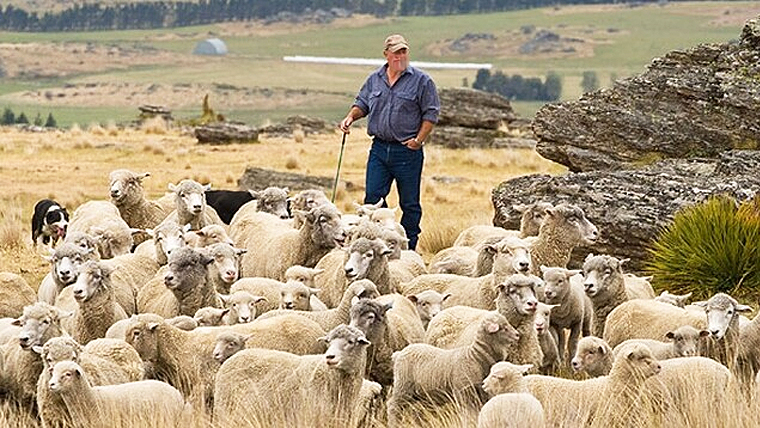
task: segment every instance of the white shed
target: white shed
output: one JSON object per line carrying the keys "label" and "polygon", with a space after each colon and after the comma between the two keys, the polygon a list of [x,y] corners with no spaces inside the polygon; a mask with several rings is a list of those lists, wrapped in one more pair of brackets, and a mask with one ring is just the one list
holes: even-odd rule
{"label": "white shed", "polygon": [[221,39],[215,38],[210,38],[197,43],[193,52],[194,54],[201,55],[225,55],[228,51],[225,43]]}

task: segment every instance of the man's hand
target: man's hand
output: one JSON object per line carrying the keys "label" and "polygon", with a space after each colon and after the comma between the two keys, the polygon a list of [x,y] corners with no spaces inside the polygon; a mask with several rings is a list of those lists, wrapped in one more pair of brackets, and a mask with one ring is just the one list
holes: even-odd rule
{"label": "man's hand", "polygon": [[425,142],[421,142],[416,139],[417,138],[413,138],[401,143],[410,149],[414,150],[418,150],[421,149]]}
{"label": "man's hand", "polygon": [[347,116],[339,123],[338,127],[343,133],[348,134],[350,133],[350,127],[354,120],[350,115],[348,116]]}

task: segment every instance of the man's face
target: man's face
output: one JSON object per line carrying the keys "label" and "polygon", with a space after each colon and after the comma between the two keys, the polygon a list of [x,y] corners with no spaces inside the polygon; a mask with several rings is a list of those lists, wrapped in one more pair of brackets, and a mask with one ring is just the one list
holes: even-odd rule
{"label": "man's face", "polygon": [[399,72],[403,71],[407,68],[409,61],[409,53],[407,48],[402,48],[393,53],[389,50],[384,52],[385,57],[389,65],[389,69],[392,71]]}

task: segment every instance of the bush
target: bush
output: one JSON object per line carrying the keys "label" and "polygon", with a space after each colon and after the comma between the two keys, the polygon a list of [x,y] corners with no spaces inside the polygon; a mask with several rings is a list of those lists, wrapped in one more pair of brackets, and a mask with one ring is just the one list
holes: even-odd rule
{"label": "bush", "polygon": [[754,300],[760,296],[760,195],[738,207],[735,200],[727,196],[715,196],[700,204],[683,209],[676,214],[671,224],[665,227],[650,249],[651,259],[647,262],[646,269],[653,277],[653,285],[659,289],[665,289],[678,294],[693,292],[696,299],[706,299],[718,292],[728,293],[737,298]]}

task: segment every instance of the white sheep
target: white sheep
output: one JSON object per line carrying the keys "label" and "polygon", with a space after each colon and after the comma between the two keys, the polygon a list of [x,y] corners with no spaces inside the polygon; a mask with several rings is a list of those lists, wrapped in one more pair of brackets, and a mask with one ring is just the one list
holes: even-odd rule
{"label": "white sheep", "polygon": [[38,299],[35,290],[31,288],[25,279],[19,275],[9,272],[0,272],[0,318],[10,317],[15,318],[19,317],[23,312],[24,307],[32,304]]}
{"label": "white sheep", "polygon": [[230,331],[225,331],[217,334],[215,345],[213,351],[213,356],[215,360],[222,364],[230,357],[246,348],[246,341],[253,336]]}
{"label": "white sheep", "polygon": [[274,217],[283,220],[290,218],[288,210],[288,188],[269,187],[261,191],[249,190],[249,192],[254,199],[242,205],[232,217],[229,228],[230,236],[237,245],[245,245],[248,238],[245,233],[247,226],[250,222],[250,218],[255,218],[254,213],[261,212],[270,214]]}
{"label": "white sheep", "polygon": [[529,365],[515,365],[508,362],[498,362],[492,366],[488,375],[483,382],[483,389],[491,398],[481,409],[478,418],[478,428],[503,428],[540,427],[544,426],[543,408],[540,402],[530,394],[523,376],[533,367]]}
{"label": "white sheep", "polygon": [[230,292],[233,293],[237,291],[247,291],[253,295],[264,296],[266,300],[261,301],[256,305],[257,311],[257,316],[272,310],[278,309],[279,305],[280,293],[285,283],[270,278],[256,277],[242,277],[230,286]]}
{"label": "white sheep", "polygon": [[54,366],[52,375],[48,385],[49,390],[63,401],[68,415],[72,421],[86,421],[93,426],[133,426],[137,423],[153,426],[181,426],[189,421],[185,408],[185,402],[181,394],[173,387],[163,382],[148,380],[115,385],[91,386],[88,376],[78,364],[72,361],[61,361]]}
{"label": "white sheep", "polygon": [[96,239],[98,251],[101,258],[109,258],[130,252],[134,243],[133,234],[143,231],[142,229],[132,228],[123,220],[117,207],[108,201],[88,201],[79,206],[72,215],[68,230],[87,233]]}
{"label": "white sheep", "polygon": [[[116,169],[109,174],[109,192],[111,201],[117,208],[121,217],[131,228],[144,229],[153,228],[163,221],[169,212],[164,210],[162,206],[155,202],[146,199],[142,180],[150,176],[150,172],[137,173],[124,169]],[[136,235],[135,244],[139,244],[147,238]]]}
{"label": "white sheep", "polygon": [[295,265],[288,268],[285,272],[285,282],[300,282],[310,290],[309,305],[309,309],[298,309],[301,310],[326,310],[327,306],[321,301],[317,295],[320,291],[316,285],[315,279],[317,275],[324,273],[324,270],[315,268],[310,268],[299,265]]}
{"label": "white sheep", "polygon": [[617,306],[631,299],[654,299],[654,292],[650,284],[637,278],[625,276],[621,267],[628,259],[620,259],[607,255],[598,255],[588,254],[583,265],[585,291],[593,303],[595,314],[595,335],[602,336],[608,314]]}
{"label": "white sheep", "polygon": [[[501,241],[511,237],[496,236],[487,238],[473,246],[456,246],[442,250],[433,257],[429,264],[429,269],[430,273],[450,273],[468,276],[477,277],[484,276],[492,272],[493,268],[494,259],[498,251],[498,246]],[[527,246],[528,240],[522,240]]]}
{"label": "white sheep", "polygon": [[531,274],[540,275],[540,266],[566,267],[573,249],[577,246],[583,244],[593,244],[598,239],[599,231],[586,217],[582,209],[572,204],[562,203],[554,207],[545,209],[546,214],[539,230],[537,238],[532,242],[531,249],[532,269]]}
{"label": "white sheep", "polygon": [[225,324],[225,315],[230,312],[230,308],[204,307],[197,310],[193,317],[198,326],[204,327],[215,326],[221,326]]}
{"label": "white sheep", "polygon": [[43,302],[53,305],[59,293],[67,286],[71,285],[76,281],[78,273],[78,267],[86,261],[97,259],[96,253],[69,242],[64,242],[55,249],[47,259],[50,264],[50,273],[44,277],[37,291],[37,300]]}
{"label": "white sheep", "polygon": [[221,294],[229,294],[231,285],[240,277],[240,264],[243,256],[248,250],[234,247],[228,243],[216,243],[197,249],[202,253],[206,255],[214,261],[209,266],[208,280],[216,291]]}
{"label": "white sheep", "polygon": [[216,224],[211,224],[195,231],[190,230],[184,234],[184,238],[188,245],[196,248],[209,246],[218,243],[227,243],[233,247],[234,243],[223,226]]}
{"label": "white sheep", "polygon": [[571,361],[574,372],[584,372],[592,377],[597,377],[609,374],[614,360],[612,349],[604,339],[594,336],[586,336],[579,340],[576,352]]}
{"label": "white sheep", "polygon": [[174,211],[167,215],[165,221],[175,221],[181,226],[190,225],[190,230],[198,230],[210,224],[225,225],[212,207],[207,206],[205,198],[205,191],[210,189],[209,185],[202,185],[194,180],[184,179],[176,185],[169,183],[168,189],[175,194],[175,199],[176,207]]}
{"label": "white sheep", "polygon": [[[246,291],[241,290],[228,295],[222,295],[221,298],[227,311],[223,316],[222,322],[227,325],[252,322],[256,317],[256,304],[267,298],[260,296],[255,296]],[[197,318],[198,313],[194,314]]]}
{"label": "white sheep", "polygon": [[635,338],[660,340],[667,332],[674,330],[684,325],[690,325],[699,330],[706,329],[707,323],[704,313],[698,313],[649,299],[634,299],[623,303],[611,311],[607,317],[603,337],[613,348],[625,340]]}
{"label": "white sheep", "polygon": [[252,237],[247,246],[248,252],[244,257],[242,263],[243,276],[261,276],[280,280],[284,280],[284,273],[288,267],[295,265],[314,267],[320,259],[332,249],[341,245],[345,241],[346,235],[340,220],[340,213],[334,205],[326,204],[313,208],[305,214],[305,222],[300,229],[294,229],[289,227],[278,225],[270,220],[264,220],[268,216],[276,221],[280,220],[266,213],[257,213],[262,220],[251,225],[247,232]]}
{"label": "white sheep", "polygon": [[345,325],[340,325],[331,331],[324,340],[330,345],[324,355],[299,356],[283,352],[256,348],[247,349],[237,353],[224,362],[218,372],[215,383],[213,420],[220,428],[238,426],[243,421],[248,424],[266,426],[297,426],[354,427],[358,425],[357,404],[364,383],[363,376],[369,342],[359,330]]}
{"label": "white sheep", "polygon": [[326,305],[316,296],[321,290],[314,288],[307,287],[303,282],[292,280],[287,280],[283,285],[280,292],[279,309],[297,310],[306,311],[322,311],[328,309]]}
{"label": "white sheep", "polygon": [[[586,294],[578,270],[568,270],[564,268],[552,268],[540,266],[545,284],[544,291],[546,303],[559,306],[552,310],[551,323],[552,335],[557,338],[557,348],[560,354],[560,360],[564,363],[569,362],[575,353],[579,337],[591,335],[594,331],[594,309],[592,301]],[[565,329],[570,330],[566,340]],[[578,280],[572,281],[577,276]]]}
{"label": "white sheep", "polygon": [[95,237],[87,233],[80,231],[76,231],[72,233],[67,233],[65,238],[64,238],[63,242],[67,243],[71,243],[80,247],[86,250],[90,250],[94,253],[99,260],[100,256],[97,247],[98,243]]}
{"label": "white sheep", "polygon": [[[385,229],[393,231],[397,233],[404,238],[407,238],[406,231],[400,223],[396,221],[396,216],[397,208],[379,207],[381,208],[374,209],[369,215],[370,221]],[[401,250],[408,250],[408,241],[401,242]]]}
{"label": "white sheep", "polygon": [[681,295],[673,294],[664,289],[660,295],[656,296],[654,300],[664,303],[667,303],[679,307],[683,308],[686,306],[686,302],[691,298],[692,294],[691,292]]}
{"label": "white sheep", "polygon": [[544,202],[537,202],[532,204],[514,205],[513,208],[521,213],[520,230],[518,231],[503,229],[505,228],[483,225],[477,225],[466,229],[459,234],[455,241],[454,246],[474,246],[489,238],[497,237],[501,238],[509,236],[513,236],[521,238],[525,238],[538,235],[540,227],[546,215],[546,210],[553,207],[552,203]]}
{"label": "white sheep", "polygon": [[552,317],[552,312],[560,305],[548,305],[539,301],[537,308],[534,323],[543,356],[542,364],[539,368],[539,372],[543,374],[553,374],[559,369],[561,360],[557,342],[554,335],[550,330],[550,326]]}
{"label": "white sheep", "polygon": [[157,263],[162,266],[168,262],[168,255],[173,250],[187,245],[185,238],[185,233],[189,230],[187,226],[182,227],[174,220],[165,220],[152,229],[146,229],[146,233],[152,237],[152,239],[144,242],[137,246],[134,253],[154,258]]}
{"label": "white sheep", "polygon": [[299,230],[304,223],[305,217],[302,212],[307,212],[316,207],[324,204],[328,204],[331,202],[323,190],[316,189],[307,189],[299,192],[288,200],[290,204],[290,210],[293,215],[293,220],[292,227]]}
{"label": "white sheep", "polygon": [[723,293],[717,293],[705,302],[696,302],[695,305],[703,307],[707,317],[707,326],[706,330],[710,332],[711,340],[703,342],[700,355],[707,356],[715,359],[732,370],[738,370],[737,361],[740,345],[739,317],[740,313],[747,313],[752,311],[752,307],[738,303],[733,297]]}
{"label": "white sheep", "polygon": [[689,357],[697,356],[701,338],[705,338],[711,334],[706,330],[699,330],[689,325],[684,325],[672,331],[667,332],[664,338],[668,341],[648,339],[629,339],[616,346],[613,350],[613,355],[616,355],[617,351],[627,343],[636,342],[644,344],[650,348],[655,358],[661,361],[674,358]]}
{"label": "white sheep", "polygon": [[478,322],[477,333],[473,342],[468,346],[446,350],[426,344],[412,344],[393,355],[393,387],[388,403],[388,418],[390,426],[400,426],[414,416],[410,412],[415,404],[441,405],[452,400],[465,408],[478,409],[484,400],[481,383],[488,373],[491,366],[505,357],[507,348],[514,345],[520,335],[501,314],[491,313]]}
{"label": "white sheep", "polygon": [[431,319],[441,311],[443,303],[451,296],[451,292],[443,294],[431,289],[414,294],[408,295],[407,298],[413,303],[414,303],[424,328],[426,329]]}

